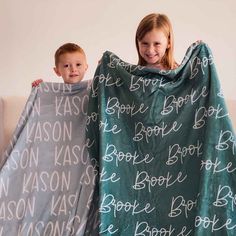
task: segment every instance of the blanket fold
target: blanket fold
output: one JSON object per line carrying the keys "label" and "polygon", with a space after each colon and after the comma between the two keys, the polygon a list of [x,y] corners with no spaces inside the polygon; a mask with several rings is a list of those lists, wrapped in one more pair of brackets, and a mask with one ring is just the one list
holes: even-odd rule
{"label": "blanket fold", "polygon": [[153,235],[199,235],[236,235],[235,201],[236,187],[236,145],[235,136],[221,90],[211,51],[207,45],[203,43],[199,44],[195,43],[189,48],[181,65],[176,69],[167,71],[133,65],[125,62],[111,52],[105,52],[95,74],[90,93],[87,124],[87,136],[90,140],[90,155],[98,161],[100,177],[99,188],[100,235],[134,236]]}

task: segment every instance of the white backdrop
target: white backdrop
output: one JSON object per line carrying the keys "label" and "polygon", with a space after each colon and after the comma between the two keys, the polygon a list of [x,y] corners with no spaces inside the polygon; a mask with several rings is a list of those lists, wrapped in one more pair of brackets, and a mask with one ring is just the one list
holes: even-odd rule
{"label": "white backdrop", "polygon": [[175,1],[167,0],[75,0],[16,0],[0,0],[0,27],[1,31],[0,42],[0,96],[13,95],[28,96],[31,88],[31,82],[36,79],[41,78],[47,81],[63,81],[55,76],[52,69],[54,65],[54,52],[60,45],[69,42],[75,42],[82,46],[86,52],[89,65],[89,69],[86,75],[86,79],[92,79],[98,61],[106,50],[112,51],[124,60],[131,63],[136,64],[137,58],[134,39],[137,26],[141,19],[146,15],[153,12],[158,12],[167,14],[172,22],[175,36],[175,53],[176,59],[180,64],[188,47],[195,41],[200,39],[207,43],[212,50],[223,91],[227,98],[236,99],[236,25],[236,0],[200,0],[196,1],[182,0]]}

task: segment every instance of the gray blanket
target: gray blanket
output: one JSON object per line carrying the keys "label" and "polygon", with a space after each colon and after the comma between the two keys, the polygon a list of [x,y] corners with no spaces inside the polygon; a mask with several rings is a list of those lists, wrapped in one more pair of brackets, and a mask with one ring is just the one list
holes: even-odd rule
{"label": "gray blanket", "polygon": [[[37,88],[33,89],[22,114],[10,144],[3,157],[0,166],[0,235],[8,235],[12,236],[17,235],[84,235],[93,192],[96,173],[95,169],[96,165],[94,161],[89,158],[87,150],[88,144],[85,139],[85,132],[89,86],[89,82],[85,81],[78,84],[72,85],[68,85],[60,83],[43,83]],[[89,215],[94,216],[92,210]]]}

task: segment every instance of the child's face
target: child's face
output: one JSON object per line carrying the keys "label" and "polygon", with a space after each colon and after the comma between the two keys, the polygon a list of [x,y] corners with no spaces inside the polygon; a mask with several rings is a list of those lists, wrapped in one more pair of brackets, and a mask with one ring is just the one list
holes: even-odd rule
{"label": "child's face", "polygon": [[158,67],[161,65],[161,61],[163,57],[165,54],[167,48],[169,48],[169,41],[165,35],[162,30],[157,29],[153,29],[153,30],[146,33],[145,35],[138,43],[139,52],[142,58],[146,61],[147,65],[147,66]]}
{"label": "child's face", "polygon": [[74,52],[70,53],[67,53],[63,54],[59,57],[59,61],[58,65],[54,69],[57,75],[62,77],[64,81],[64,83],[72,84],[80,82],[83,78],[86,71],[88,67],[86,60],[86,58],[84,54],[79,52]]}

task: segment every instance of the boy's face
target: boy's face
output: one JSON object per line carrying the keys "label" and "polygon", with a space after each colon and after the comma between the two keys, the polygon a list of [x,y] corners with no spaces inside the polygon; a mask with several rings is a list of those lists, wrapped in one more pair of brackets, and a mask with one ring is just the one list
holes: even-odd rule
{"label": "boy's face", "polygon": [[72,84],[80,82],[83,78],[86,71],[88,67],[85,55],[83,53],[77,52],[71,52],[73,53],[68,53],[62,54],[59,58],[59,62],[57,66],[54,69],[57,75],[62,77],[64,81],[64,83]]}

